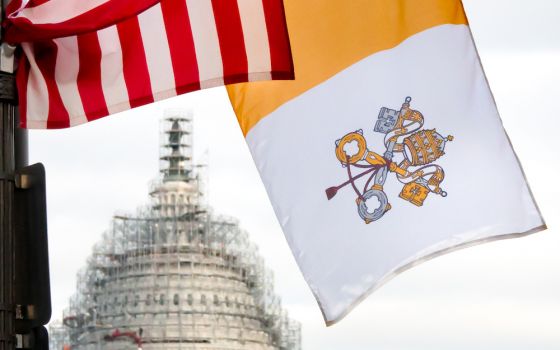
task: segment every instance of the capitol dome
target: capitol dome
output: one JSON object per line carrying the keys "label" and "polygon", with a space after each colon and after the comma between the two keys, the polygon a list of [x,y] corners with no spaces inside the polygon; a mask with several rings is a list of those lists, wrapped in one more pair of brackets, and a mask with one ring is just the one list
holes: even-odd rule
{"label": "capitol dome", "polygon": [[150,205],[140,209],[135,215],[118,215],[114,217],[111,227],[95,247],[86,267],[79,273],[77,290],[64,313],[63,332],[55,332],[60,340],[53,339],[50,349],[95,350],[121,350],[128,349],[161,350],[198,349],[211,350],[300,350],[300,324],[290,319],[282,306],[280,298],[274,294],[272,273],[266,269],[256,247],[234,219],[218,216],[204,202],[199,179],[192,169],[192,122],[190,114],[173,112],[164,118],[164,142],[162,146],[162,177],[150,187]]}

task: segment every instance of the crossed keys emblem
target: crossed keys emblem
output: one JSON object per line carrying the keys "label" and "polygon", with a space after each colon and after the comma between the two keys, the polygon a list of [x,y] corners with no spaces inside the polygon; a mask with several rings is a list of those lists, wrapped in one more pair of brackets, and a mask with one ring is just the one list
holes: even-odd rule
{"label": "crossed keys emblem", "polygon": [[[419,207],[422,206],[429,193],[433,193],[446,198],[447,194],[440,186],[446,175],[442,167],[433,163],[438,159],[443,156],[446,143],[453,140],[453,135],[445,138],[434,129],[423,129],[424,117],[420,112],[410,108],[411,97],[407,97],[399,111],[383,107],[380,112],[374,128],[375,132],[385,134],[384,140],[385,150],[382,155],[368,149],[366,140],[362,130],[348,133],[335,142],[335,153],[336,157],[346,171],[348,180],[338,185],[326,189],[327,200],[331,200],[340,189],[350,185],[357,195],[356,202],[359,216],[368,224],[383,217],[391,208],[388,198],[384,190],[384,185],[390,173],[395,175],[398,181],[404,185],[399,197]],[[378,203],[371,208],[368,205],[374,197]],[[362,181],[366,179],[364,185],[358,187],[358,180]],[[362,172],[353,175],[354,169]]]}

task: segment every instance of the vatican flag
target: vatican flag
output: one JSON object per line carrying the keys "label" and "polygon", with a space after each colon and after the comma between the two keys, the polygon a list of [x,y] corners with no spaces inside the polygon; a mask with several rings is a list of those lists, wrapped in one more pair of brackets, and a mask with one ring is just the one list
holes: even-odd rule
{"label": "vatican flag", "polygon": [[337,322],[365,297],[399,273],[423,261],[459,248],[499,239],[517,237],[544,229],[545,225],[502,124],[478,57],[461,0],[284,0],[297,80],[240,84],[227,87],[229,96],[277,216],[298,264],[317,299],[327,324]]}

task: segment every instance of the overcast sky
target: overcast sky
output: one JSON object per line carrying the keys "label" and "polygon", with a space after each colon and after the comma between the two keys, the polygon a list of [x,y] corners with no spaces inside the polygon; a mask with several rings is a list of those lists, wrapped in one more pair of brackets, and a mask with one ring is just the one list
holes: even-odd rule
{"label": "overcast sky", "polygon": [[277,289],[291,315],[302,323],[304,350],[352,349],[401,350],[487,349],[498,350],[560,350],[560,216],[559,145],[560,113],[557,105],[560,99],[560,0],[464,0],[477,45],[507,131],[520,158],[537,201],[550,229],[527,238],[497,242],[463,250],[428,262],[401,275],[376,292],[339,324],[326,329],[319,310],[292,257],[271,207],[223,89],[219,88],[190,94],[141,108],[68,130],[30,132],[31,162],[43,162],[47,169],[51,270],[54,318],[60,318],[62,310],[75,288],[75,275],[108,225],[115,211],[128,212],[147,202],[148,184],[158,173],[158,122],[163,110],[169,107],[191,108],[195,114],[195,155],[209,164],[210,202],[218,212],[237,217],[259,246],[268,266],[275,272]]}

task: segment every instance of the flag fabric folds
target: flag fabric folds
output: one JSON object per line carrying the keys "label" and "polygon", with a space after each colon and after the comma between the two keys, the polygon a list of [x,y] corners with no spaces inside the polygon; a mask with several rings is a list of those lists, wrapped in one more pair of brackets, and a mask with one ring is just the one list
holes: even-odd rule
{"label": "flag fabric folds", "polygon": [[160,2],[160,0],[141,0],[129,1],[107,0],[71,1],[65,0],[33,1],[12,0],[7,7],[8,16],[4,25],[6,30],[5,41],[13,43],[20,42],[28,42],[70,36],[98,30],[137,15],[152,6]]}
{"label": "flag fabric folds", "polygon": [[501,122],[473,42],[467,19],[460,0],[395,1],[391,0],[286,0],[285,5],[297,79],[293,81],[238,84],[227,87],[231,102],[273,206],[297,262],[318,301],[328,325],[338,321],[370,293],[399,273],[423,261],[452,250],[497,239],[515,237],[544,229],[545,225]]}
{"label": "flag fabric folds", "polygon": [[76,0],[36,1],[12,3],[6,23],[6,40],[13,44],[20,44],[24,53],[19,63],[17,78],[22,128],[64,128],[80,124],[135,107],[195,90],[240,82],[276,79],[293,79],[293,68],[282,0]]}

